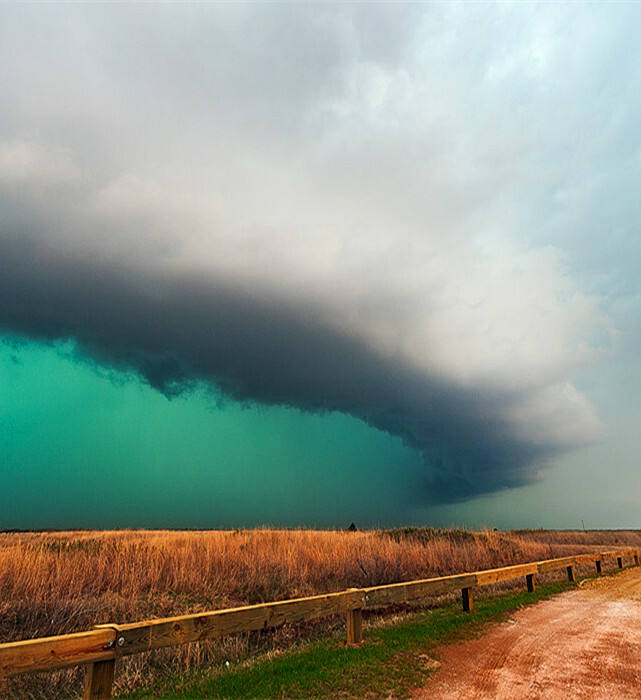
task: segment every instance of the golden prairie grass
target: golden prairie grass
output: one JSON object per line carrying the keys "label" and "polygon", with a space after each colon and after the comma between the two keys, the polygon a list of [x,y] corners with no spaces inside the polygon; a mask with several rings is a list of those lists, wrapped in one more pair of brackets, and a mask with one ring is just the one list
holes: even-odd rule
{"label": "golden prairie grass", "polygon": [[[540,531],[511,533],[406,528],[386,531],[326,531],[265,529],[225,531],[88,531],[0,534],[0,642],[86,630],[99,623],[133,621],[315,594],[359,587],[490,568],[592,550],[597,546],[641,545],[640,532],[597,533]],[[287,628],[269,636],[245,635],[216,645],[194,645],[156,655],[153,663],[130,659],[119,682],[129,688],[149,680],[150,674],[242,655],[250,646],[270,644],[274,647],[291,642],[302,630]],[[67,697],[80,682],[79,671],[43,675],[39,681],[17,679],[14,688],[32,697]]]}

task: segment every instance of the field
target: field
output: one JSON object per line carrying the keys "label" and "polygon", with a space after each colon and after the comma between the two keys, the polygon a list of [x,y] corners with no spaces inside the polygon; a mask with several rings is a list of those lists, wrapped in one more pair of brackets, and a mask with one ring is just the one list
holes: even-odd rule
{"label": "field", "polygon": [[[553,531],[478,532],[408,528],[382,531],[237,530],[233,531],[137,531],[14,533],[0,533],[0,641],[4,642],[89,629],[96,623],[133,621],[240,605],[489,568],[626,545],[641,546],[641,531],[575,532]],[[220,665],[258,651],[268,652],[321,634],[343,621],[325,621],[285,627],[269,633],[248,633],[214,644],[197,644],[127,659],[118,674],[116,692],[145,686],[156,676],[206,665]],[[21,697],[69,697],[80,691],[83,671],[75,670],[21,677],[11,680],[8,692]]]}

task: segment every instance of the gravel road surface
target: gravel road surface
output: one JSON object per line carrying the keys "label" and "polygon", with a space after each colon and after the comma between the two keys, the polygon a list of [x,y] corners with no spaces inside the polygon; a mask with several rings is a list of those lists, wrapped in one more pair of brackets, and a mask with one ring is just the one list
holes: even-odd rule
{"label": "gravel road surface", "polygon": [[637,567],[614,575],[582,582],[580,588],[515,612],[508,621],[490,629],[480,638],[441,647],[435,655],[441,665],[428,685],[413,696],[415,700],[514,700],[529,699],[606,698],[613,700],[641,699],[641,568]]}

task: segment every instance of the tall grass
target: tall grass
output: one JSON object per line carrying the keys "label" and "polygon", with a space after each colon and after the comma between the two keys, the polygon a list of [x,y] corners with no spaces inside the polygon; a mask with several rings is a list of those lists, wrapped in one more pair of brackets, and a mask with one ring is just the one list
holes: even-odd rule
{"label": "tall grass", "polygon": [[[512,533],[407,528],[387,531],[322,531],[270,529],[202,532],[136,531],[19,533],[0,533],[0,642],[86,630],[100,622],[125,622],[254,603],[502,566],[594,549],[596,544],[641,545],[641,533],[566,533],[535,531]],[[246,634],[241,644],[231,639],[215,650],[192,647],[157,656],[161,670],[168,664],[210,662],[219,654],[240,654],[252,637]],[[58,691],[67,693],[77,686],[79,674],[74,671],[44,676],[41,684],[25,681],[19,692],[30,692],[32,697],[55,697]],[[130,685],[145,681],[139,661],[131,660],[124,680]],[[287,630],[277,633],[271,640],[276,645],[298,633]]]}

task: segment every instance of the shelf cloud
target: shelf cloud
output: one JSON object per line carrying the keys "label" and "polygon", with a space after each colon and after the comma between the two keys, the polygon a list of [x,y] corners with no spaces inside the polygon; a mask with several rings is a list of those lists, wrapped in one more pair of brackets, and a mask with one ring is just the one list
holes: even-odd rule
{"label": "shelf cloud", "polygon": [[[6,9],[15,27],[29,24],[39,41],[36,54],[16,63],[9,35],[0,56],[15,72],[0,79],[5,110],[0,127],[0,329],[35,340],[73,339],[80,355],[139,376],[170,398],[197,383],[211,384],[237,400],[291,406],[307,411],[341,411],[401,438],[424,456],[425,479],[415,497],[423,502],[451,502],[529,483],[561,452],[599,439],[600,424],[588,400],[572,383],[577,371],[611,352],[617,336],[596,295],[583,290],[561,250],[531,234],[546,218],[531,213],[533,192],[553,186],[556,148],[555,102],[564,85],[545,91],[563,58],[549,36],[564,14],[547,7],[544,20],[518,24],[518,42],[494,54],[489,41],[473,56],[460,55],[449,24],[465,37],[499,30],[480,15],[457,16],[451,7],[384,6],[321,8],[208,5],[158,8],[83,6],[63,14],[48,6]],[[449,64],[449,83],[444,86],[437,67]],[[388,27],[384,43],[375,40],[382,25]]]}

